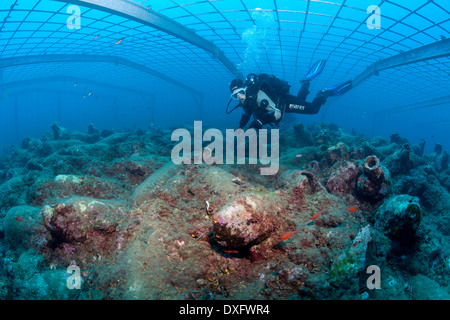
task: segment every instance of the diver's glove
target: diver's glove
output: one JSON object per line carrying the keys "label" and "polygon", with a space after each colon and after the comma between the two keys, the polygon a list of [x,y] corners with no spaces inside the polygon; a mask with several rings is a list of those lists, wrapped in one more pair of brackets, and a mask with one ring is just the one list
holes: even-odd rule
{"label": "diver's glove", "polygon": [[275,116],[275,113],[272,111],[266,113],[259,119],[254,120],[250,126],[250,128],[259,129],[261,129],[263,125],[271,123],[276,123],[277,121],[277,120]]}

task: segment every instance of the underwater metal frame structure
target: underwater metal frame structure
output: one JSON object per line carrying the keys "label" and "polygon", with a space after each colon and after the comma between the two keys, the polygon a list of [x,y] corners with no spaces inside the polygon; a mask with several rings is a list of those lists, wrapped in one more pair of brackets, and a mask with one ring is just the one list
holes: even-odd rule
{"label": "underwater metal frame structure", "polygon": [[45,54],[43,55],[33,55],[0,59],[0,68],[10,67],[20,65],[44,63],[69,62],[76,62],[97,63],[101,62],[110,63],[117,65],[123,65],[140,71],[159,78],[179,87],[202,96],[202,93],[188,86],[183,83],[171,78],[164,74],[142,65],[121,57],[106,55],[88,54]]}
{"label": "underwater metal frame structure", "polygon": [[450,39],[444,39],[437,42],[422,46],[387,58],[373,63],[353,80],[353,85],[355,86],[373,75],[379,75],[379,71],[380,71],[392,68],[421,61],[443,57],[450,56]]}
{"label": "underwater metal frame structure", "polygon": [[[218,47],[211,42],[198,35],[192,30],[172,19],[163,15],[156,11],[152,10],[150,6],[144,6],[137,2],[126,0],[54,0],[60,2],[74,4],[96,9],[123,17],[138,22],[169,34],[194,45],[210,53],[212,57],[218,60],[234,75],[239,78],[244,78],[234,63],[230,61]],[[380,71],[416,62],[450,55],[450,39],[444,39],[435,43],[426,45],[377,61],[373,63],[357,76],[353,79],[353,85],[355,86],[373,75],[378,75]],[[277,5],[275,1],[275,8],[278,15]],[[278,30],[278,36],[280,39],[280,33]],[[278,28],[280,26],[278,17]]]}
{"label": "underwater metal frame structure", "polygon": [[[283,75],[295,86],[298,75],[307,69],[308,64],[319,58],[328,58],[331,72],[326,71],[315,85],[322,88],[342,80],[343,75],[353,78],[355,86],[362,82],[361,90],[351,92],[344,97],[351,96],[354,101],[365,101],[362,91],[376,87],[377,91],[393,95],[393,103],[404,105],[414,101],[395,95],[408,85],[410,71],[425,72],[420,89],[421,98],[436,93],[426,89],[425,78],[432,78],[438,75],[448,84],[448,72],[436,66],[441,61],[448,65],[448,58],[432,59],[438,55],[428,52],[420,58],[407,56],[407,51],[416,54],[419,49],[429,47],[439,49],[438,43],[449,43],[440,39],[450,38],[447,26],[449,10],[441,0],[422,1],[415,4],[403,3],[393,0],[374,0],[384,9],[382,28],[378,30],[370,30],[365,27],[368,16],[364,6],[352,5],[351,0],[342,0],[330,2],[319,0],[306,0],[290,1],[272,0],[259,4],[262,8],[255,8],[256,2],[241,0],[214,1],[206,0],[187,1],[95,0],[30,0],[27,6],[21,7],[16,0],[5,0],[0,12],[4,17],[0,27],[5,36],[0,49],[5,58],[35,55],[72,54],[118,56],[173,78],[176,73],[178,82],[204,92],[212,92],[218,97],[223,93],[230,76],[237,66],[242,69],[245,56],[246,42],[242,35],[260,23],[267,42],[261,46],[261,57],[254,61],[256,72],[270,73],[278,76]],[[69,13],[67,4],[80,5],[83,9],[83,30],[78,32],[77,28],[65,28]],[[25,72],[25,78],[40,78],[39,69],[28,69],[18,68],[5,73],[4,80],[13,83],[21,79],[20,71]],[[119,84],[130,87],[139,87],[160,78],[147,77],[137,74],[144,81]],[[266,12],[274,24],[265,25],[259,16]],[[400,70],[405,76],[396,73],[396,66],[404,66],[409,63],[410,70]],[[194,93],[195,105],[201,104],[202,97]],[[371,76],[388,69],[382,75],[383,81]],[[126,74],[128,67],[120,69],[117,75]],[[124,39],[124,45],[114,46],[115,42]],[[98,68],[93,64],[87,64],[87,70]],[[443,89],[436,95],[446,95]],[[386,87],[384,80],[394,86]]]}
{"label": "underwater metal frame structure", "polygon": [[[74,4],[96,9],[113,14],[141,23],[174,36],[190,43],[210,53],[213,58],[218,60],[233,74],[237,77],[242,78],[242,75],[233,62],[230,61],[218,47],[211,42],[200,36],[191,30],[173,20],[149,8],[134,2],[125,0],[54,0],[69,4]],[[73,54],[67,55],[46,55],[6,58],[0,60],[0,68],[26,64],[60,62],[106,62],[123,65],[143,72],[164,80],[174,85],[191,92],[195,103],[202,113],[204,97],[202,93],[162,73],[124,58],[104,55],[77,55]]]}
{"label": "underwater metal frame structure", "polygon": [[[0,59],[0,69],[10,67],[21,65],[45,63],[67,62],[104,63],[111,63],[115,65],[123,65],[161,79],[186,90],[191,93],[196,104],[201,112],[203,105],[203,93],[200,92],[176,80],[171,78],[160,72],[154,70],[145,66],[121,57],[106,55],[99,55],[93,54],[89,55],[81,54],[47,54],[43,55],[38,55],[14,57]],[[0,87],[5,87],[9,84],[2,84]]]}
{"label": "underwater metal frame structure", "polygon": [[210,53],[212,57],[218,60],[233,74],[237,77],[243,77],[233,62],[231,62],[219,48],[211,42],[200,36],[186,27],[167,17],[149,8],[134,2],[125,0],[54,0],[61,2],[74,4],[104,11],[113,14],[138,22],[169,34],[192,44]]}

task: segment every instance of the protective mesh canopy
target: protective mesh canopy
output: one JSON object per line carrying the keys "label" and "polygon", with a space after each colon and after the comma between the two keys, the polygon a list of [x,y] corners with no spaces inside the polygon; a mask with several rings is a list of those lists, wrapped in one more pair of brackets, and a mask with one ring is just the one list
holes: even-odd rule
{"label": "protective mesh canopy", "polygon": [[[440,106],[449,102],[450,59],[448,55],[449,19],[450,3],[446,0],[412,0],[408,1],[378,0],[234,0],[186,1],[174,0],[124,1],[61,1],[39,0],[1,0],[0,5],[0,53],[3,64],[0,69],[1,85],[12,85],[35,79],[56,79],[69,76],[143,91],[166,82],[157,75],[163,75],[195,90],[199,90],[228,99],[228,83],[237,74],[266,72],[289,81],[296,92],[302,77],[317,59],[327,59],[326,69],[313,84],[311,92],[350,79],[355,79],[375,62],[435,43],[438,52],[425,55],[423,59],[383,70],[367,78],[342,97],[333,98],[327,106],[326,116],[333,117],[346,105],[345,114],[352,116],[362,106],[368,106],[360,117],[384,118],[373,114],[392,113],[398,110]],[[155,12],[210,44],[214,52],[210,52],[189,39],[153,26],[138,18],[141,12]],[[221,54],[238,68],[236,73],[217,56]],[[73,5],[80,7],[80,20],[74,19]],[[131,1],[134,9],[123,14]],[[67,61],[61,61],[61,55],[67,56]],[[102,7],[105,3],[111,4],[107,9]],[[79,56],[90,57],[82,61]],[[80,21],[80,27],[72,25]],[[380,123],[369,123],[376,127]],[[29,60],[25,57],[38,57]]]}

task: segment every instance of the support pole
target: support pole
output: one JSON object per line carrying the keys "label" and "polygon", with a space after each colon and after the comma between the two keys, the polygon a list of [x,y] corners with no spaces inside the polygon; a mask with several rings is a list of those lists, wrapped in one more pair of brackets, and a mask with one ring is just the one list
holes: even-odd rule
{"label": "support pole", "polygon": [[444,39],[439,41],[413,49],[378,61],[369,66],[353,80],[353,86],[357,85],[368,78],[373,75],[377,75],[380,71],[400,66],[430,59],[434,59],[449,56],[450,54],[450,39]]}

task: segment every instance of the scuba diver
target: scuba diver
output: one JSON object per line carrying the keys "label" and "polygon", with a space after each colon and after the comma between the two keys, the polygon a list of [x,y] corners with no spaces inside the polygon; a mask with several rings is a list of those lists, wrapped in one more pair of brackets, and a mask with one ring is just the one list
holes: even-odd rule
{"label": "scuba diver", "polygon": [[[253,114],[254,119],[249,128],[259,129],[266,124],[279,124],[285,113],[310,114],[314,114],[318,113],[321,107],[326,101],[328,97],[340,95],[346,92],[352,88],[352,81],[350,80],[340,83],[335,86],[321,90],[316,96],[312,102],[307,102],[306,98],[309,93],[310,81],[318,77],[323,70],[327,60],[319,60],[310,69],[304,79],[300,81],[302,85],[296,97],[289,93],[290,85],[285,81],[266,74],[249,74],[245,82],[239,79],[232,80],[230,84],[231,99],[227,107],[226,114],[230,113],[240,106],[243,108],[244,112],[240,120],[239,127],[241,130],[247,124]],[[240,103],[228,112],[228,106],[233,99]]]}

